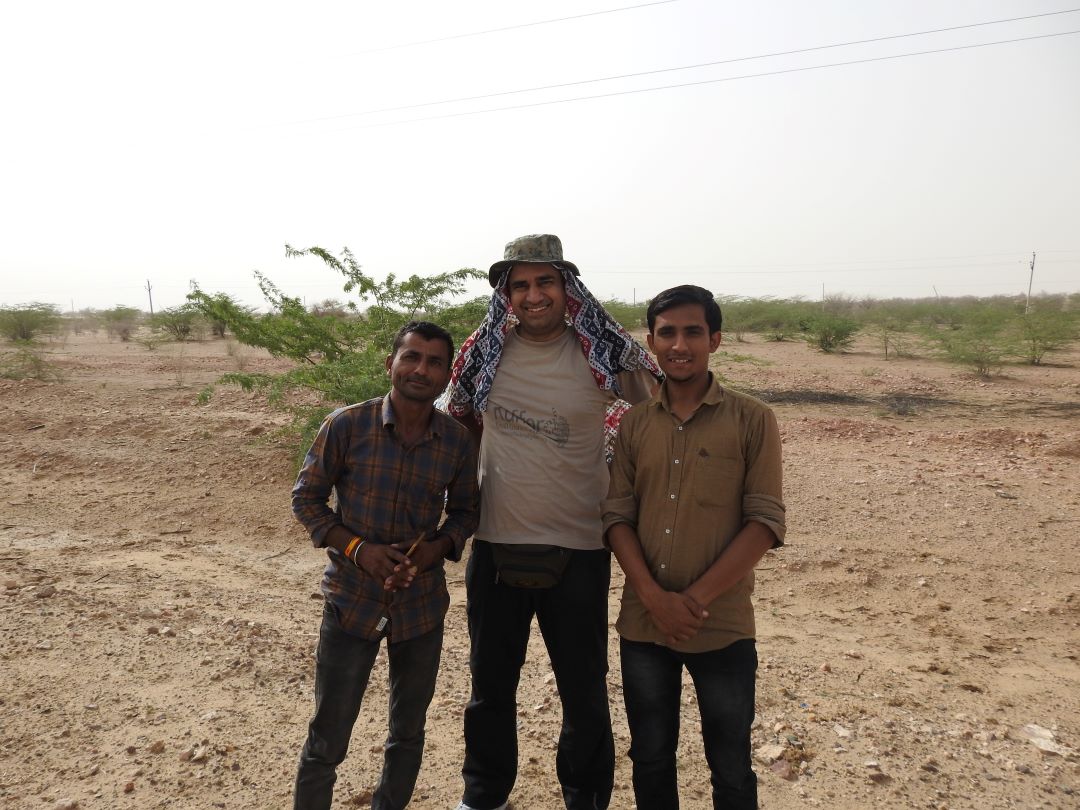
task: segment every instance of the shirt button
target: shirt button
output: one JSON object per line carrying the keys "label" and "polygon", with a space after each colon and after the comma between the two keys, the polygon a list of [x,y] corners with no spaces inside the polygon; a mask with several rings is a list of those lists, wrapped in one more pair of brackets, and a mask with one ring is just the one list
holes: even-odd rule
{"label": "shirt button", "polygon": [[664,533],[670,535],[671,533],[671,529],[666,529]]}
{"label": "shirt button", "polygon": [[679,459],[675,459],[674,462],[675,464],[679,464],[680,462],[680,460]]}
{"label": "shirt button", "polygon": [[673,493],[670,494],[670,499],[675,499],[676,495]]}
{"label": "shirt button", "polygon": [[682,427],[681,425],[677,427],[678,431],[682,431],[683,429],[683,425]]}
{"label": "shirt button", "polygon": [[666,569],[666,564],[661,564],[661,569]]}

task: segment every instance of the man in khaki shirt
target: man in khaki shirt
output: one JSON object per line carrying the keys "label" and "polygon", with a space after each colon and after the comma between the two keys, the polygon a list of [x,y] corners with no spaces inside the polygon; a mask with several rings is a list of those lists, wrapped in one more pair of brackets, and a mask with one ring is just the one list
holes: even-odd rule
{"label": "man in khaki shirt", "polygon": [[780,439],[774,415],[766,405],[751,397],[722,388],[708,371],[709,357],[720,346],[721,313],[710,291],[688,284],[659,293],[647,309],[648,343],[667,378],[654,398],[631,409],[622,421],[615,449],[608,496],[603,505],[605,537],[627,576],[618,623],[624,697],[630,731],[636,806],[656,810],[678,807],[676,756],[678,739],[682,669],[685,665],[695,684],[715,808],[757,808],[756,779],[750,764],[750,728],[753,719],[756,669],[755,628],[751,599],[754,566],[769,548],[782,544],[785,532]]}

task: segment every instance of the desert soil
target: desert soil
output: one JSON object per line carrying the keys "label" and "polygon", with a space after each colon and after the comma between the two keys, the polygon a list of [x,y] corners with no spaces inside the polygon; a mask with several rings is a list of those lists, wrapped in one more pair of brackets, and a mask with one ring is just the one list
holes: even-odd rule
{"label": "desert soil", "polygon": [[[1080,651],[1077,534],[1080,523],[1080,352],[1057,355],[1044,367],[1013,367],[987,381],[927,358],[886,360],[869,342],[842,356],[821,355],[801,343],[725,343],[714,365],[727,380],[773,401],[784,437],[789,532],[786,547],[765,556],[758,573],[759,657],[758,714],[753,739],[763,807],[1070,808],[1080,806]],[[313,657],[321,608],[318,585],[324,560],[289,512],[294,448],[277,432],[290,418],[253,395],[225,385],[204,405],[196,393],[228,370],[281,370],[282,362],[219,340],[148,348],[85,333],[48,346],[49,358],[66,373],[63,382],[0,381],[0,808],[285,808],[313,699]],[[469,693],[463,564],[447,569],[452,598],[438,690],[429,713],[429,739],[413,807],[452,808],[461,796],[462,712]],[[560,720],[558,699],[542,645],[534,636],[519,695],[520,772],[511,805],[519,810],[560,807],[553,753]],[[381,654],[338,786],[335,807],[366,807],[379,771],[386,720],[386,660]],[[684,808],[710,807],[692,688],[686,690],[680,768]],[[618,760],[613,808],[633,807],[627,733],[613,630],[610,687]],[[610,596],[613,623],[622,579],[616,574]]]}

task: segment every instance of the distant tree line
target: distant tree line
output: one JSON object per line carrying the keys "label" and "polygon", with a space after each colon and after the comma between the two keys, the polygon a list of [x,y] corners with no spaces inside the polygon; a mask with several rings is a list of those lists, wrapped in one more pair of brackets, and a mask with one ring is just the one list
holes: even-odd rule
{"label": "distant tree line", "polygon": [[[283,402],[289,392],[312,391],[322,404],[309,414],[325,413],[328,407],[376,396],[385,385],[382,360],[392,335],[407,319],[426,318],[443,323],[460,343],[476,326],[486,310],[487,296],[460,301],[467,281],[482,275],[470,268],[401,280],[392,275],[379,282],[365,275],[348,248],[336,255],[317,247],[300,250],[286,247],[289,256],[317,258],[344,278],[343,291],[355,297],[349,300],[328,299],[308,305],[278,289],[270,279],[255,273],[269,310],[261,313],[224,293],[206,293],[195,283],[186,303],[149,315],[128,305],[63,314],[54,305],[37,302],[0,308],[0,336],[26,356],[45,338],[103,330],[112,340],[138,341],[152,350],[158,342],[225,338],[296,362],[294,370],[276,375],[235,372],[221,381],[264,391],[274,402]],[[988,376],[1009,363],[1040,364],[1080,340],[1080,294],[1040,294],[1029,301],[1023,296],[881,299],[835,296],[816,302],[798,298],[719,297],[727,340],[744,341],[752,334],[769,341],[802,341],[823,352],[850,351],[857,336],[873,341],[886,359],[918,355],[936,357]],[[647,304],[613,299],[603,302],[610,312],[629,328],[643,327]]]}
{"label": "distant tree line", "polygon": [[[1080,338],[1080,294],[1042,294],[1027,301],[1026,296],[970,297],[907,299],[877,299],[836,296],[820,302],[796,299],[727,297],[719,298],[726,335],[742,342],[751,333],[770,341],[801,340],[824,352],[840,352],[850,349],[858,335],[874,339],[886,359],[919,354],[934,356],[967,367],[981,375],[988,375],[1008,363],[1042,364],[1047,355],[1067,348]],[[647,304],[632,305],[621,301],[610,301],[605,304],[627,324],[643,325]]]}

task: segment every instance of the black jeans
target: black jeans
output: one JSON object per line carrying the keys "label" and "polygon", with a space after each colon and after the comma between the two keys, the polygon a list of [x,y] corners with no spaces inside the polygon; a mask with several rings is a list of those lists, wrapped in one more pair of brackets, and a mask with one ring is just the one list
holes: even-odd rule
{"label": "black jeans", "polygon": [[740,810],[757,807],[757,783],[751,766],[750,735],[754,712],[757,659],[754,639],[740,640],[720,650],[701,653],[681,653],[661,645],[621,639],[620,650],[625,705],[631,736],[630,758],[633,764],[633,783],[637,807],[650,810],[677,810],[679,806],[676,757],[679,733],[682,668],[686,667],[693,680],[700,712],[705,753],[711,773],[713,807],[717,810]]}
{"label": "black jeans", "polygon": [[[345,758],[351,735],[380,643],[347,634],[340,628],[333,608],[327,603],[324,610],[317,655],[315,690],[316,708],[301,755],[295,786],[294,810],[330,810],[337,767]],[[426,713],[433,696],[442,648],[443,629],[442,625],[422,636],[388,645],[389,669],[389,731],[384,752],[384,767],[371,803],[372,810],[400,810],[409,804],[421,764],[424,745]]]}
{"label": "black jeans", "polygon": [[574,551],[559,584],[549,589],[514,588],[498,581],[489,543],[475,540],[466,571],[471,652],[472,694],[465,712],[464,804],[482,810],[497,807],[506,801],[516,780],[518,757],[516,695],[534,614],[545,641],[562,704],[563,718],[555,766],[568,810],[604,810],[610,801],[614,771],[614,747],[607,693],[607,609],[610,578],[610,554],[607,550]]}

